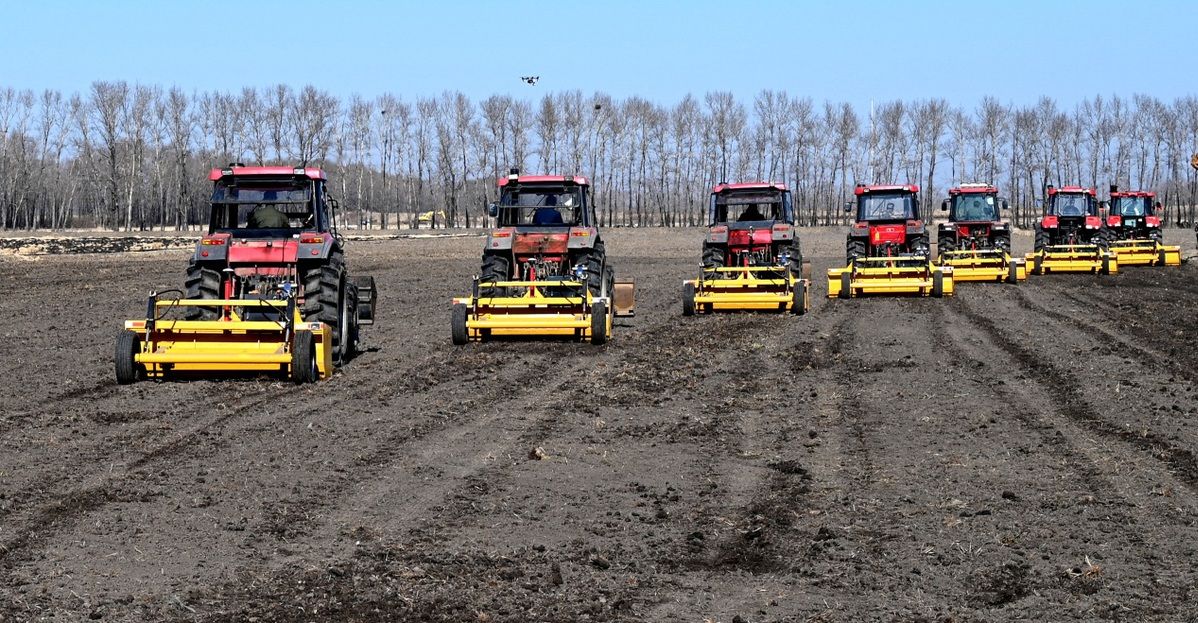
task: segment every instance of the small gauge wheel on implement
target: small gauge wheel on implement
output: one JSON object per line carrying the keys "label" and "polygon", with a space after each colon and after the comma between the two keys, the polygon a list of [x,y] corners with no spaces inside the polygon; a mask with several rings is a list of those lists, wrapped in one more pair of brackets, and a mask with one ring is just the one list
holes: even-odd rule
{"label": "small gauge wheel on implement", "polygon": [[1100,273],[1102,274],[1109,275],[1111,271],[1110,270],[1110,256],[1104,254],[1101,260],[1101,264]]}
{"label": "small gauge wheel on implement", "polygon": [[115,351],[115,370],[117,382],[121,384],[130,384],[144,378],[144,368],[136,362],[135,357],[141,351],[140,339],[137,333],[126,329],[121,331],[118,335]]}
{"label": "small gauge wheel on implement", "polygon": [[838,297],[842,299],[848,299],[852,297],[852,279],[851,268],[840,274],[840,286],[838,294]]}
{"label": "small gauge wheel on implement", "polygon": [[1018,264],[1013,259],[1008,261],[1008,272],[1006,280],[1009,284],[1018,284]]}
{"label": "small gauge wheel on implement", "polygon": [[1034,256],[1033,274],[1038,275],[1044,275],[1043,265],[1044,257],[1043,253],[1039,253]]}
{"label": "small gauge wheel on implement", "polygon": [[464,345],[468,343],[469,339],[467,324],[468,311],[467,306],[463,303],[456,303],[452,306],[451,317],[452,343],[455,345]]}
{"label": "small gauge wheel on implement", "polygon": [[694,316],[696,311],[695,306],[696,289],[694,283],[687,283],[683,284],[682,316]]}
{"label": "small gauge wheel on implement", "polygon": [[291,378],[295,383],[300,384],[315,382],[318,376],[315,347],[313,335],[310,331],[299,331],[295,333],[292,349]]}
{"label": "small gauge wheel on implement", "polygon": [[607,339],[608,313],[606,304],[602,301],[595,301],[591,307],[591,343],[594,345],[601,345],[605,343]]}
{"label": "small gauge wheel on implement", "polygon": [[944,273],[937,269],[933,274],[932,296],[938,298],[943,297],[944,289]]}
{"label": "small gauge wheel on implement", "polygon": [[804,279],[797,282],[792,292],[792,302],[791,313],[795,315],[801,315],[805,314],[807,310],[806,305],[808,297],[808,281]]}

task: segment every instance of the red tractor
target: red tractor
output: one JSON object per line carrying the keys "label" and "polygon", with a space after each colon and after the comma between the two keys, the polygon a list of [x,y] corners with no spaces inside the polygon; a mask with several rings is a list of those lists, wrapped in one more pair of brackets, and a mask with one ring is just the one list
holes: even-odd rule
{"label": "red tractor", "polygon": [[709,226],[702,257],[703,266],[708,269],[741,266],[787,266],[794,275],[802,274],[803,260],[799,240],[795,233],[791,193],[783,183],[754,183],[718,184],[713,188],[709,202]]}
{"label": "red tractor", "polygon": [[849,263],[858,258],[906,256],[919,257],[929,257],[930,248],[928,231],[920,215],[918,185],[859,185],[855,189],[856,203],[845,204],[845,212],[856,214],[854,223],[850,229],[846,244],[846,255]]}
{"label": "red tractor", "polygon": [[1047,202],[1044,207],[1043,216],[1035,225],[1034,249],[1038,253],[1050,246],[1071,245],[1096,245],[1103,248],[1106,244],[1106,235],[1103,229],[1103,222],[1099,212],[1096,189],[1077,186],[1066,186],[1058,189],[1050,185],[1047,189]]}
{"label": "red tractor", "polygon": [[946,252],[963,251],[997,250],[1009,256],[1011,247],[1011,229],[1009,224],[1001,219],[1001,211],[1009,209],[1007,200],[999,197],[997,188],[989,184],[964,184],[949,190],[949,198],[942,201],[941,210],[948,212],[948,221],[938,225],[937,246],[938,255],[943,257]]}
{"label": "red tractor", "polygon": [[[336,201],[326,194],[326,175],[321,169],[301,167],[247,167],[237,164],[211,170],[209,177],[214,184],[208,233],[201,239],[188,266],[185,286],[187,299],[262,299],[280,291],[295,294],[303,320],[321,322],[331,327],[332,360],[338,365],[352,357],[357,348],[359,326],[373,324],[376,296],[373,277],[350,278],[345,262],[343,241],[335,226]],[[220,307],[185,307],[186,317],[191,320],[215,320],[226,312]]]}
{"label": "red tractor", "polygon": [[1155,201],[1156,193],[1145,191],[1119,191],[1117,186],[1111,184],[1109,209],[1105,225],[1105,236],[1109,241],[1122,240],[1152,240],[1158,243],[1163,242],[1163,235],[1161,230],[1163,210],[1161,202]]}
{"label": "red tractor", "polygon": [[500,200],[490,206],[489,214],[497,220],[496,227],[486,239],[479,282],[486,283],[520,280],[530,281],[575,279],[586,282],[593,296],[607,296],[614,290],[614,271],[607,263],[605,246],[596,227],[588,179],[581,176],[521,175],[513,168],[508,176],[499,180]]}

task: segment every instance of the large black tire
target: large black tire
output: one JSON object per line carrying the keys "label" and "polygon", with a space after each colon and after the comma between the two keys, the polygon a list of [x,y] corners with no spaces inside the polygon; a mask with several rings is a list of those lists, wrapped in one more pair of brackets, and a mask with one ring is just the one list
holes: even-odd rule
{"label": "large black tire", "polygon": [[582,258],[582,262],[585,266],[586,272],[586,281],[592,297],[604,296],[606,292],[606,264],[605,245],[600,241],[595,243],[594,247]]}
{"label": "large black tire", "polygon": [[[481,283],[512,280],[511,267],[511,258],[505,255],[491,254],[484,255],[479,278]],[[504,296],[503,288],[485,288],[480,292],[480,296]]]}
{"label": "large black tire", "polygon": [[466,305],[462,303],[457,303],[452,306],[451,315],[451,336],[453,345],[464,345],[468,343],[469,339],[467,324],[468,309]]}
{"label": "large black tire", "polygon": [[943,257],[944,253],[951,252],[956,250],[956,238],[951,235],[944,235],[942,236],[938,235],[937,244],[937,254],[938,258]]}
{"label": "large black tire", "polygon": [[1108,248],[1110,243],[1116,236],[1104,225],[1091,236],[1091,242],[1104,249]]}
{"label": "large black tire", "polygon": [[806,278],[806,275],[803,275],[803,256],[799,240],[795,238],[787,249],[789,260],[789,266],[791,273],[802,278]]}
{"label": "large black tire", "polygon": [[302,318],[308,322],[323,322],[332,329],[332,354],[335,365],[341,365],[346,359],[349,323],[347,304],[347,282],[342,251],[334,249],[324,263],[309,266],[303,272],[303,294],[305,299],[302,308]]}
{"label": "large black tire", "polygon": [[606,304],[602,301],[595,301],[591,307],[591,345],[602,345],[606,343],[607,337],[607,329],[608,313]]}
{"label": "large black tire", "polygon": [[930,258],[930,239],[925,231],[925,233],[914,238],[912,240],[909,247],[912,253]]}
{"label": "large black tire", "polygon": [[860,238],[849,238],[846,244],[846,261],[849,262],[857,258],[866,257],[868,253],[867,245],[866,241]]}
{"label": "large black tire", "polygon": [[144,368],[135,362],[135,357],[141,350],[139,337],[137,333],[126,329],[119,333],[116,341],[115,354],[115,369],[116,379],[119,384],[131,384],[144,377]]}
{"label": "large black tire", "polygon": [[696,289],[694,284],[690,283],[685,283],[683,287],[682,314],[684,316],[691,316],[695,315],[695,303]]}
{"label": "large black tire", "polygon": [[[193,258],[188,265],[185,280],[186,299],[221,299],[221,272],[217,269],[198,264]],[[215,320],[220,317],[221,311],[219,307],[193,307],[189,306],[184,308],[184,317],[189,320]]]}
{"label": "large black tire", "polygon": [[718,268],[723,268],[726,263],[726,249],[721,246],[705,246],[703,250],[702,264],[705,269]]}
{"label": "large black tire", "polygon": [[317,368],[315,343],[311,331],[300,331],[295,333],[292,347],[291,378],[295,383],[300,384],[315,382],[319,375]]}
{"label": "large black tire", "polygon": [[1049,233],[1042,228],[1040,224],[1036,224],[1034,230],[1034,251],[1038,253],[1043,249],[1051,244],[1051,239]]}
{"label": "large black tire", "polygon": [[792,293],[792,302],[791,313],[795,315],[804,315],[807,311],[806,307],[807,293],[807,281],[798,281],[795,286]]}

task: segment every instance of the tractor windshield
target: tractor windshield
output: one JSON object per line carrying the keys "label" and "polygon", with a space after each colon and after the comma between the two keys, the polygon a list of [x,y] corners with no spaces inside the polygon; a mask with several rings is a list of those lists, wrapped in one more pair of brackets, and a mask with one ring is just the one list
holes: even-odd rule
{"label": "tractor windshield", "polygon": [[916,212],[912,194],[906,193],[871,193],[860,195],[858,205],[858,221],[867,221],[908,220],[918,218]]}
{"label": "tractor windshield", "polygon": [[950,215],[950,221],[999,221],[999,206],[995,195],[980,194],[961,194],[953,197]]}
{"label": "tractor windshield", "polygon": [[315,227],[315,213],[312,207],[312,189],[310,184],[296,181],[220,180],[215,183],[212,200],[211,232],[224,231],[243,236],[270,235]]}
{"label": "tractor windshield", "polygon": [[575,187],[554,187],[518,188],[504,191],[498,206],[499,211],[498,216],[500,226],[567,226],[583,224],[584,197],[580,188]]}
{"label": "tractor windshield", "polygon": [[1111,214],[1128,217],[1144,216],[1152,213],[1151,199],[1148,197],[1121,197],[1114,199],[1111,203]]}
{"label": "tractor windshield", "polygon": [[791,209],[789,193],[782,191],[757,192],[747,193],[713,194],[709,214],[711,224],[724,223],[774,221],[791,222]]}
{"label": "tractor windshield", "polygon": [[1088,194],[1080,193],[1059,193],[1055,195],[1052,203],[1053,209],[1053,214],[1062,217],[1081,217],[1097,214],[1093,199]]}

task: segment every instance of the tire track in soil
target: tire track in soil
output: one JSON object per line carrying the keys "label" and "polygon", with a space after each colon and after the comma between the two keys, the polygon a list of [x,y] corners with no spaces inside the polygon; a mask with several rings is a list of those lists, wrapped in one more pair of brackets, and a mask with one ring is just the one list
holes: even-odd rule
{"label": "tire track in soil", "polygon": [[[1066,325],[1080,325],[1095,333],[1100,334],[1108,340],[1118,343],[1123,350],[1136,354],[1141,362],[1161,369],[1168,369],[1192,383],[1198,381],[1198,370],[1176,365],[1176,362],[1164,354],[1131,340],[1101,324],[1089,320],[1082,316],[1072,316],[1046,307],[1034,302],[1023,291],[1016,291],[1016,302],[1019,307],[1035,314],[1053,319]],[[1088,301],[1076,295],[1065,292],[1060,295],[1086,307],[1092,307],[1098,300]]]}
{"label": "tire track in soil", "polygon": [[990,339],[1036,379],[1043,379],[1041,385],[1050,395],[1063,414],[1086,429],[1104,438],[1123,442],[1164,464],[1170,473],[1194,493],[1198,493],[1198,457],[1189,449],[1177,446],[1155,433],[1146,430],[1134,431],[1123,428],[1102,417],[1089,403],[1072,377],[1013,339],[997,327],[989,317],[972,309],[964,302],[952,304],[955,310],[988,335]]}
{"label": "tire track in soil", "polygon": [[[494,446],[479,448],[477,436],[496,423],[483,411],[449,431],[452,436],[434,438],[425,436],[414,440],[427,447],[413,473],[400,485],[391,481],[382,485],[383,492],[373,492],[369,497],[380,497],[400,486],[405,498],[403,517],[386,517],[387,542],[373,543],[368,548],[376,553],[398,548],[393,555],[399,560],[439,559],[437,547],[448,540],[474,516],[487,510],[482,498],[504,490],[505,484],[524,462],[529,449],[562,427],[561,411],[577,407],[573,394],[564,390],[572,386],[588,387],[604,375],[612,374],[611,369],[594,365],[596,359],[619,357],[619,352],[601,351],[577,359],[567,371],[553,370],[560,380],[548,386],[502,382],[492,384],[491,396],[478,400],[495,413],[530,411],[534,414],[515,435],[500,435]],[[323,498],[343,500],[336,506],[345,507],[345,494],[361,481],[372,480],[396,458],[408,458],[401,448],[390,448],[381,464],[367,459],[370,469],[354,471],[354,476],[325,489],[331,493]],[[474,455],[519,457],[516,462],[490,462],[478,459],[433,479],[422,479],[419,474],[421,466],[452,463],[452,458]],[[635,339],[619,342],[620,349],[634,349],[643,343],[670,339],[677,326],[667,323],[636,332]],[[310,537],[315,524],[312,512],[301,516],[287,516],[279,522],[288,526],[286,538]],[[251,578],[290,576],[287,560],[273,560],[240,573]],[[196,596],[199,601],[217,603],[227,601],[227,596],[244,590],[242,583],[233,583]],[[319,556],[326,566],[341,568],[354,564],[359,552],[350,552],[351,560]],[[546,356],[535,373],[521,375],[539,379],[559,362],[556,357]],[[324,520],[323,539],[332,539],[339,520]],[[257,596],[238,595],[238,601],[253,605],[259,602]],[[279,590],[270,581],[271,587],[262,587],[259,592]],[[461,482],[446,488],[446,478]],[[513,395],[507,391],[511,385],[521,389]],[[253,608],[239,612],[239,616],[249,616]],[[312,501],[295,505],[310,508]]]}
{"label": "tire track in soil", "polygon": [[[1081,505],[1100,506],[1102,515],[1088,520],[1101,522],[1102,527],[1085,531],[1101,533],[1103,542],[1110,541],[1107,532],[1113,530],[1122,533],[1127,544],[1138,548],[1138,557],[1149,566],[1149,573],[1154,574],[1156,569],[1185,568],[1187,555],[1172,550],[1150,531],[1153,524],[1162,520],[1183,531],[1194,529],[1193,516],[1172,504],[1157,504],[1154,510],[1128,497],[1092,456],[1075,441],[1077,432],[1093,431],[1075,417],[1077,407],[1073,398],[1054,390],[1054,386],[1060,386],[1062,379],[1054,378],[1047,382],[1037,375],[1038,367],[1027,368],[1024,359],[1010,352],[985,323],[976,324],[977,317],[964,301],[948,307],[951,330],[936,332],[936,346],[959,360],[979,362],[978,366],[964,366],[968,379],[994,392],[1009,407],[1005,412],[1042,441],[1037,445],[1078,476],[1079,482],[1091,495],[1081,498]],[[970,332],[1000,349],[1016,364],[1024,366],[1028,378],[1039,388],[1039,399],[1066,415],[1064,422],[1058,422],[1031,397],[1000,380],[1007,369],[996,363],[993,358],[964,339],[963,335]],[[1140,613],[1123,604],[1122,609],[1138,620],[1147,615],[1173,617],[1178,614],[1170,608],[1189,602],[1190,590],[1182,582],[1170,587],[1154,577],[1151,582],[1155,597],[1145,599]],[[1086,594],[1100,590],[1102,585],[1098,575],[1088,582],[1082,574],[1068,590]],[[1016,595],[1033,589],[1033,587],[1003,584],[1003,590],[1014,590]],[[1129,565],[1127,552],[1118,550],[1107,555],[1118,557]],[[1172,597],[1166,604],[1161,602],[1165,593]],[[1139,481],[1128,486],[1140,486]]]}
{"label": "tire track in soil", "polygon": [[[254,416],[256,408],[272,403],[295,391],[295,387],[278,383],[253,396],[247,396],[226,407],[225,413],[193,427],[173,440],[158,445],[127,462],[128,467],[120,474],[100,474],[101,482],[90,486],[77,487],[44,504],[32,514],[15,536],[0,544],[0,564],[11,570],[20,560],[16,555],[29,548],[72,526],[82,516],[97,510],[109,502],[123,500],[115,491],[133,481],[152,476],[147,468],[169,459],[177,459],[185,451],[196,452],[192,444],[207,436],[208,432],[248,413]],[[343,399],[337,391],[327,391],[319,397],[304,402],[304,410],[319,412]],[[429,361],[437,357],[436,352],[416,363],[392,372],[392,376],[401,378],[414,371],[427,367]],[[236,439],[239,435],[227,434],[208,441],[208,455],[217,452]],[[295,415],[285,410],[276,410],[270,414],[265,422],[255,420],[242,422],[246,427],[255,427]],[[36,495],[38,482],[26,488],[26,493],[32,496]],[[447,378],[424,391],[430,393],[439,386],[454,379]],[[476,370],[488,367],[490,361],[476,361]],[[146,438],[153,436],[151,430],[141,437]]]}

